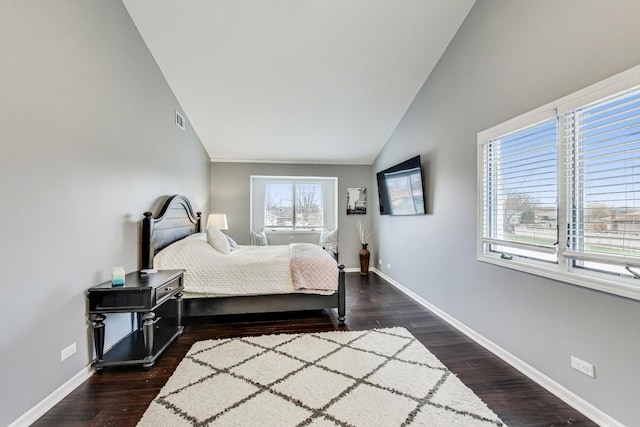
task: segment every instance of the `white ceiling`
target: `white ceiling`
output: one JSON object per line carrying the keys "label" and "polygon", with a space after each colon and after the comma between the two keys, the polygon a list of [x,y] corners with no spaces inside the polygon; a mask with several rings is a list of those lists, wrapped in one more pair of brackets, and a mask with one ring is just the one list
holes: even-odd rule
{"label": "white ceiling", "polygon": [[469,0],[122,0],[212,161],[244,161],[305,163],[371,164],[390,136],[475,2]]}

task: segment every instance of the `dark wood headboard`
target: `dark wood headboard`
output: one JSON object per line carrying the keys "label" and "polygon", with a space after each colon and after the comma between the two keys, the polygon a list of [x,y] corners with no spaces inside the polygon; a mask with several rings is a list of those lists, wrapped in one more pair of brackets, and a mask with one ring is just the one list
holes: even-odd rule
{"label": "dark wood headboard", "polygon": [[174,195],[169,197],[162,207],[158,215],[154,218],[152,212],[146,212],[142,221],[141,252],[142,265],[141,269],[149,269],[153,267],[153,258],[156,253],[170,244],[187,236],[201,231],[201,212],[194,213],[190,203],[186,197],[179,195]]}

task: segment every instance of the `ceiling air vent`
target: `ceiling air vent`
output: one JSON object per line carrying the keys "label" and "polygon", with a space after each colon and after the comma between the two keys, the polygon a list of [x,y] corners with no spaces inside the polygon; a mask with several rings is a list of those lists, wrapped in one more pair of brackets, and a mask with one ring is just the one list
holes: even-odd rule
{"label": "ceiling air vent", "polygon": [[183,116],[177,111],[176,110],[176,115],[175,122],[177,126],[183,130],[185,130],[185,120]]}

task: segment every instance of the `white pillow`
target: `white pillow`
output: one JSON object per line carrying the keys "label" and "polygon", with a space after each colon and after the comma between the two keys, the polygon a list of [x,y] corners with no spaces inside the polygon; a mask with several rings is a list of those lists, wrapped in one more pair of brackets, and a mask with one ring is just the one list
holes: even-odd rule
{"label": "white pillow", "polygon": [[338,250],[337,229],[330,231],[323,229],[320,235],[319,241],[319,245],[327,250],[331,250],[337,252]]}
{"label": "white pillow", "polygon": [[182,239],[183,241],[194,240],[201,240],[207,242],[207,234],[203,232],[199,233],[195,233],[187,236]]}
{"label": "white pillow", "polygon": [[250,235],[250,244],[253,246],[268,246],[268,241],[265,232],[257,233],[251,230]]}
{"label": "white pillow", "polygon": [[208,228],[207,233],[208,241],[211,246],[220,252],[224,254],[230,254],[230,246],[226,236],[223,232],[216,228]]}

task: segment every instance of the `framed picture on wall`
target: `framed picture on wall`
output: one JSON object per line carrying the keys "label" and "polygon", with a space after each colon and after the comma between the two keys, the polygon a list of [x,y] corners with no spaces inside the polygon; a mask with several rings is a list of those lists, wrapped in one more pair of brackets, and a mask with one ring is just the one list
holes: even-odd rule
{"label": "framed picture on wall", "polygon": [[347,188],[347,215],[362,214],[366,214],[367,200],[366,191],[366,187],[359,187],[355,188]]}

